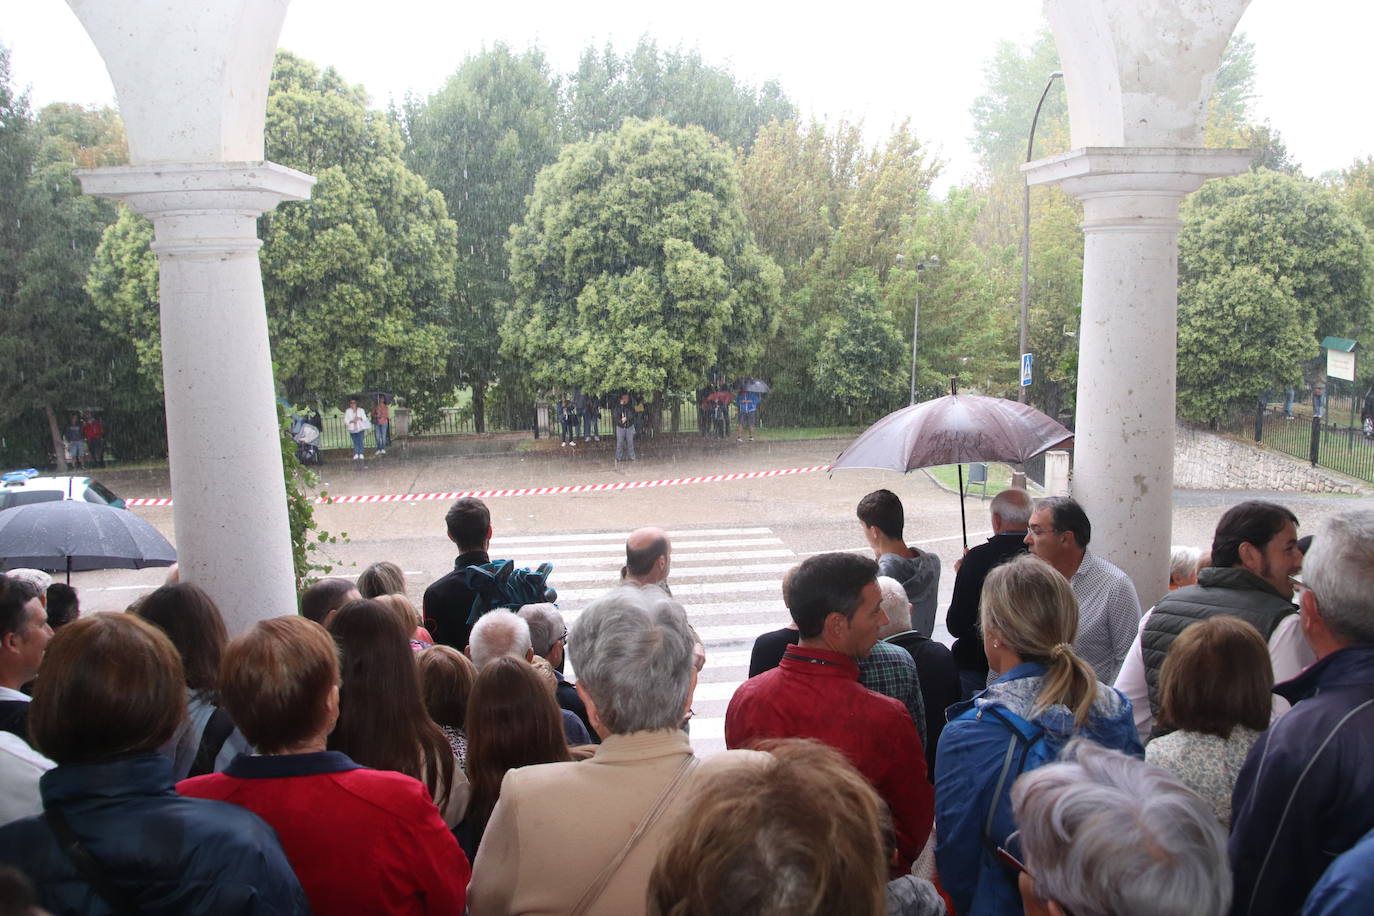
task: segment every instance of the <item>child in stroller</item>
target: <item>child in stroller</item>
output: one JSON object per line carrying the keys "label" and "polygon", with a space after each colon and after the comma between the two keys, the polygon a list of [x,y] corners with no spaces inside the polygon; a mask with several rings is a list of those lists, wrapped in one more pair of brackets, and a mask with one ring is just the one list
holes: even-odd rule
{"label": "child in stroller", "polygon": [[296,444],[296,456],[303,464],[319,466],[322,462],[320,444],[323,421],[318,411],[312,411],[308,416],[296,417],[293,424],[292,437]]}

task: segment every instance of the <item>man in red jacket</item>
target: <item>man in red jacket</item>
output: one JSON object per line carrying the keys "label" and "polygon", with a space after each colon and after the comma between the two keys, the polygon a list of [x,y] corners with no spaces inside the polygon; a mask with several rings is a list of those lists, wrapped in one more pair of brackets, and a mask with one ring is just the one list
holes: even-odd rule
{"label": "man in red jacket", "polygon": [[877,566],[873,561],[847,552],[811,556],[798,567],[789,584],[790,612],[799,629],[799,642],[785,651],[780,666],[748,680],[737,689],[726,712],[725,735],[728,748],[751,747],[772,738],[813,738],[841,750],[884,799],[892,812],[900,862],[893,874],[906,873],[929,837],[933,816],[933,790],[927,778],[923,746],[908,711],[900,702],[859,686],[857,659],[867,656],[887,619],[881,608],[881,593],[876,582]]}
{"label": "man in red jacket", "polygon": [[224,772],[185,780],[176,786],[180,795],[229,802],[254,812],[275,830],[315,914],[462,914],[471,867],[421,782],[400,773],[365,769],[341,753],[324,749],[339,714],[339,664],[333,640],[321,626],[300,616],[263,620],[230,643],[223,657],[220,701],[242,733],[262,756],[239,755]]}

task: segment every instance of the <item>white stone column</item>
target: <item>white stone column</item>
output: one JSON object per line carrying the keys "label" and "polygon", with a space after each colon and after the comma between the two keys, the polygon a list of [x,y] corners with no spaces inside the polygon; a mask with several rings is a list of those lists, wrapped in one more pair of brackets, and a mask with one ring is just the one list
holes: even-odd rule
{"label": "white stone column", "polygon": [[80,173],[84,192],[123,201],[153,221],[157,236],[152,246],[159,259],[163,370],[176,541],[182,578],[206,589],[219,606],[232,633],[262,619],[295,611],[294,575],[258,249],[255,218],[281,201],[306,198],[314,178],[281,166],[262,162],[100,169]]}
{"label": "white stone column", "polygon": [[1030,184],[1055,183],[1083,202],[1085,243],[1081,323],[1080,327],[1073,495],[1087,511],[1093,525],[1092,549],[1129,573],[1146,607],[1167,589],[1172,520],[1172,479],[1175,419],[1178,208],[1183,198],[1208,178],[1240,173],[1248,168],[1251,154],[1245,150],[1137,148],[1088,148],[1031,163],[1023,168]]}

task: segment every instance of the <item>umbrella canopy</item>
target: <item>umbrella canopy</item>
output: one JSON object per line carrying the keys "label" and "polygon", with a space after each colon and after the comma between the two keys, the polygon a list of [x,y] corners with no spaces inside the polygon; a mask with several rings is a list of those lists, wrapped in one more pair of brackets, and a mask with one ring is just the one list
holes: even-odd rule
{"label": "umbrella canopy", "polygon": [[51,570],[83,571],[100,569],[169,566],[176,562],[176,551],[154,526],[128,510],[74,500],[62,500],[28,505],[0,512],[0,568],[32,567]]}
{"label": "umbrella canopy", "polygon": [[1004,399],[973,395],[950,395],[897,410],[875,423],[844,450],[832,465],[832,470],[846,468],[888,469],[903,472],[926,467],[977,462],[1001,462],[1022,463],[1055,446],[1071,444],[1072,432],[1031,406]]}
{"label": "umbrella canopy", "polygon": [[761,380],[754,378],[742,378],[736,382],[735,389],[740,390],[757,393],[769,393],[771,389],[767,383]]}

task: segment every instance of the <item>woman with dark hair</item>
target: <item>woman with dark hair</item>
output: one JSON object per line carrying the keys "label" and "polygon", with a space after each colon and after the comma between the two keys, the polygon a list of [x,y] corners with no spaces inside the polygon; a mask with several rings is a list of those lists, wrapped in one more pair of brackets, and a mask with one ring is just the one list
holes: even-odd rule
{"label": "woman with dark hair", "polygon": [[335,643],[321,626],[300,616],[262,620],[230,643],[224,657],[221,684],[223,704],[262,753],[236,759],[226,772],[183,781],[176,788],[182,795],[228,802],[257,813],[275,829],[316,915],[362,913],[413,914],[456,914],[464,911],[469,866],[422,784],[400,773],[364,768],[341,752],[326,750],[327,738],[339,715],[339,664]]}
{"label": "woman with dark hair", "polygon": [[342,665],[341,707],[338,723],[329,740],[329,749],[340,751],[364,766],[403,773],[424,782],[449,827],[456,826],[462,818],[468,799],[467,781],[456,763],[445,735],[430,718],[423,703],[417,667],[409,645],[410,632],[399,616],[373,599],[360,599],[344,605],[331,619],[328,628],[340,650]]}
{"label": "woman with dark hair", "polygon": [[1071,739],[1082,736],[1109,748],[1143,757],[1129,702],[1120,692],[1098,681],[1093,668],[1072,649],[1079,623],[1079,607],[1067,580],[1044,560],[1025,554],[991,570],[985,581],[980,602],[981,630],[989,665],[1002,675],[971,700],[952,706],[936,757],[936,861],[942,885],[961,915],[974,916],[1020,911],[1016,874],[999,859],[996,849],[1007,844],[1015,829],[1009,793],[1018,776],[1053,760]]}
{"label": "woman with dark hair", "polygon": [[219,610],[208,594],[191,582],[161,586],[146,596],[130,612],[159,628],[166,634],[181,656],[187,691],[187,718],[163,751],[173,762],[173,776],[175,780],[221,771],[240,753],[251,753],[252,749],[234,725],[228,713],[218,707],[217,690],[221,657],[228,639],[226,628]]}
{"label": "woman with dark hair", "polygon": [[48,645],[41,678],[36,683],[29,724],[36,748],[58,764],[42,778],[44,815],[19,820],[0,828],[0,860],[20,866],[34,882],[42,907],[56,913],[308,913],[306,899],[273,830],[253,813],[234,806],[175,795],[169,761],[157,751],[173,736],[185,715],[184,678],[177,650],[161,631],[133,615],[99,613],[64,626]]}
{"label": "woman with dark hair", "polygon": [[1253,625],[1232,615],[1217,615],[1189,626],[1172,642],[1160,672],[1160,725],[1173,730],[1152,739],[1146,747],[1146,760],[1172,773],[1212,806],[1222,824],[1230,827],[1232,794],[1241,767],[1254,744],[1268,726],[1271,717],[1274,677],[1267,643]]}
{"label": "woman with dark hair", "polygon": [[448,740],[458,766],[466,772],[467,739],[465,727],[468,702],[477,673],[476,668],[466,656],[449,646],[433,646],[420,653],[417,657],[424,703],[431,718],[444,733]]}
{"label": "woman with dark hair", "polygon": [[489,818],[498,800],[502,782],[508,770],[529,765],[571,761],[561,719],[551,684],[523,659],[505,656],[490,661],[478,674],[469,697],[466,721],[468,740],[467,767],[471,790],[466,816],[455,832],[470,860],[474,860]]}

